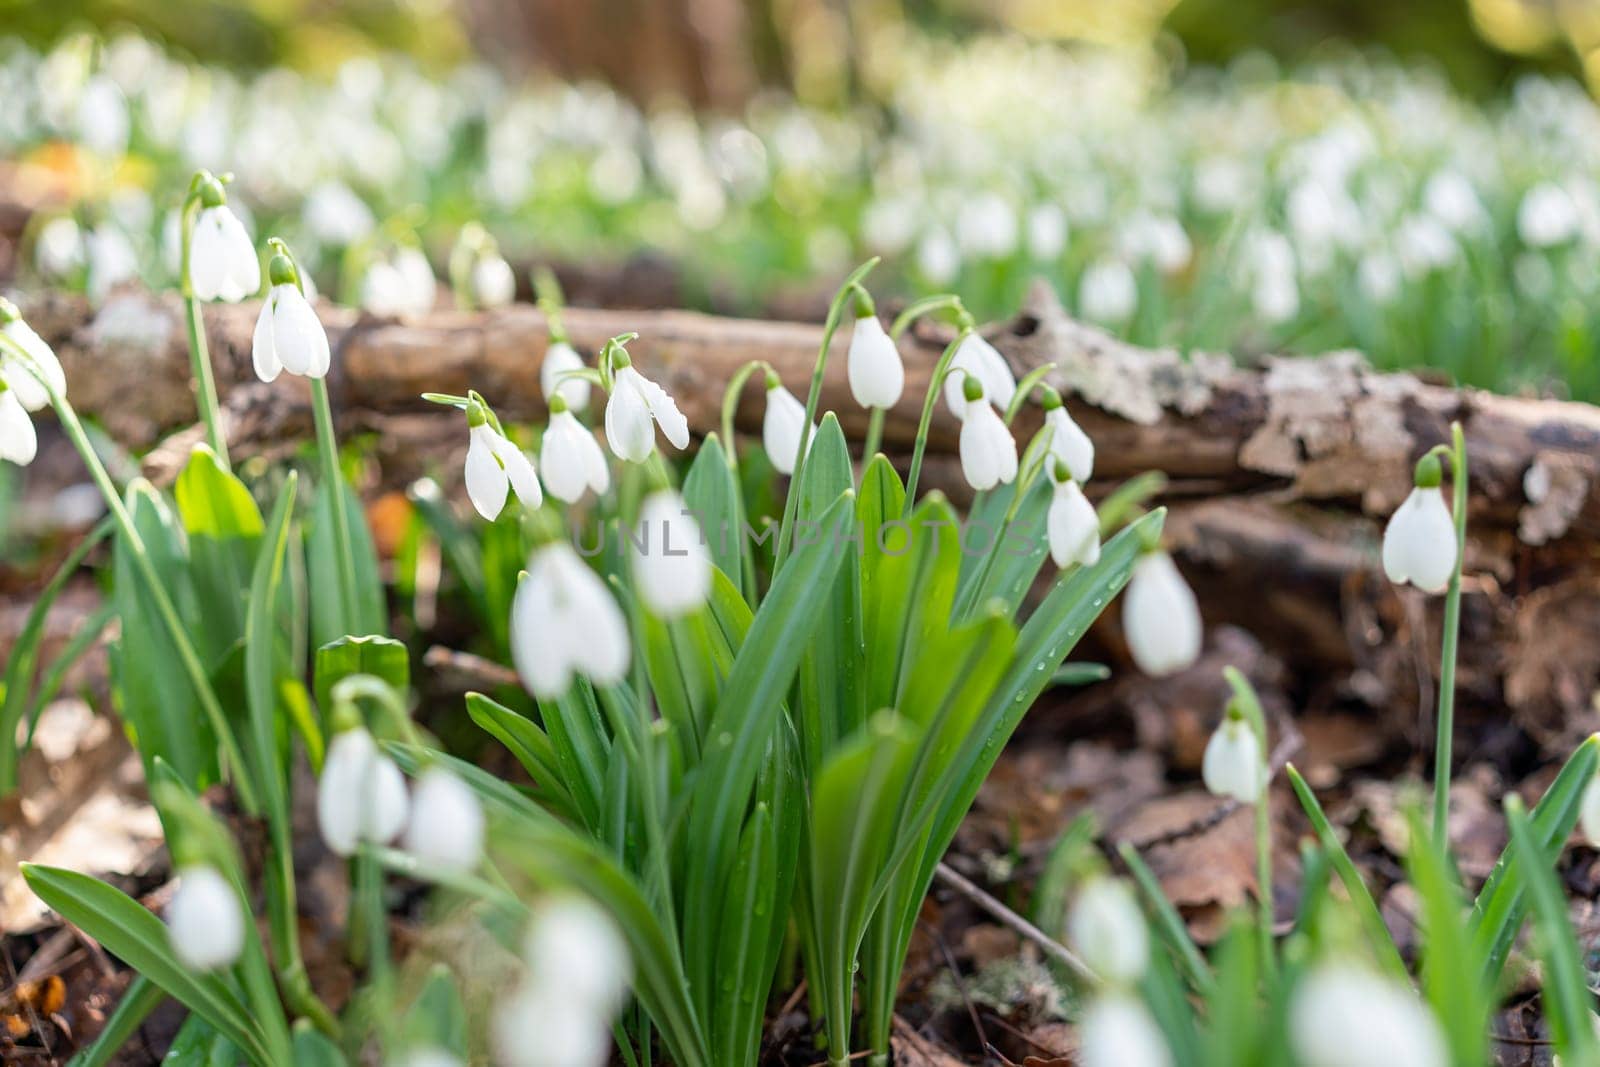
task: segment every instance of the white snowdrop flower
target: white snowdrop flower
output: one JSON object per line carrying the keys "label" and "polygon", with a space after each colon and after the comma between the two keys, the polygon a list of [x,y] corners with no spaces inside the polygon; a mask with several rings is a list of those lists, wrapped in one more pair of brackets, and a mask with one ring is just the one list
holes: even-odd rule
{"label": "white snowdrop flower", "polygon": [[1159,677],[1185,669],[1196,661],[1201,650],[1202,624],[1196,598],[1167,553],[1157,550],[1144,553],[1135,564],[1123,604],[1123,625],[1130,652],[1137,666],[1146,674]]}
{"label": "white snowdrop flower", "polygon": [[1289,1007],[1289,1039],[1298,1062],[1306,1067],[1388,1067],[1392,1064],[1405,1064],[1409,1067],[1442,1067],[1449,1062],[1445,1041],[1435,1018],[1410,989],[1350,963],[1325,963],[1316,967],[1296,988]]}
{"label": "white snowdrop flower", "polygon": [[499,308],[511,304],[515,298],[516,282],[514,273],[509,263],[497,253],[489,253],[478,257],[472,268],[471,281],[477,305],[484,308]]}
{"label": "white snowdrop flower", "polygon": [[1049,447],[1051,456],[1065,466],[1072,479],[1080,483],[1087,482],[1093,474],[1095,454],[1093,442],[1071,417],[1057,394],[1052,392],[1047,394],[1045,402],[1044,427],[1050,432]]}
{"label": "white snowdrop flower", "polygon": [[1200,160],[1195,169],[1194,190],[1195,200],[1202,210],[1212,214],[1223,214],[1233,212],[1248,195],[1250,183],[1249,175],[1243,164],[1233,158],[1222,156],[1210,156]]}
{"label": "white snowdrop flower", "polygon": [[1290,190],[1285,205],[1289,226],[1302,247],[1346,246],[1361,233],[1362,216],[1343,185],[1320,178],[1308,178],[1299,182]]}
{"label": "white snowdrop flower", "polygon": [[1597,777],[1586,786],[1580,801],[1580,826],[1583,833],[1593,847],[1600,848],[1600,777]]}
{"label": "white snowdrop flower", "polygon": [[571,372],[584,370],[586,366],[581,357],[566,340],[553,340],[547,347],[540,369],[541,390],[548,404],[559,393],[564,399],[568,407],[574,411],[585,411],[589,405],[591,384],[586,378],[571,376]]}
{"label": "white snowdrop flower", "polygon": [[482,856],[485,825],[484,812],[476,794],[456,775],[445,768],[435,766],[426,770],[417,781],[411,797],[411,815],[404,837],[405,849],[423,862],[425,871],[435,869],[447,872],[464,872],[475,868]]}
{"label": "white snowdrop flower", "polygon": [[205,301],[237,302],[258,292],[261,285],[260,262],[255,248],[242,223],[224,202],[201,208],[195,219],[190,239],[189,281],[195,297]]}
{"label": "white snowdrop flower", "polygon": [[1454,521],[1439,487],[1443,472],[1438,458],[1430,455],[1419,461],[1414,489],[1391,517],[1384,532],[1382,554],[1384,570],[1391,581],[1397,584],[1412,583],[1427,593],[1438,593],[1446,588],[1454,572],[1458,547]]}
{"label": "white snowdrop flower", "polygon": [[602,578],[587,566],[568,543],[556,541],[534,550],[512,603],[511,640],[514,663],[525,685],[539,699],[554,699],[567,693],[575,673],[581,673],[597,686],[614,684],[624,679],[631,652],[626,620]]}
{"label": "white snowdrop flower", "polygon": [[969,333],[952,356],[944,382],[944,396],[948,409],[959,419],[964,419],[967,409],[964,387],[965,376],[969,375],[977,379],[981,385],[986,399],[997,408],[1003,410],[1011,404],[1016,392],[1016,381],[1010,366],[994,346],[976,333]]}
{"label": "white snowdrop flower", "polygon": [[710,594],[713,566],[698,522],[679,493],[670,489],[662,489],[648,495],[641,505],[637,529],[629,547],[633,557],[633,571],[640,597],[655,615],[664,619],[675,619],[691,613],[704,605]]}
{"label": "white snowdrop flower", "polygon": [[1525,194],[1518,208],[1517,221],[1518,234],[1525,245],[1536,248],[1545,248],[1563,244],[1575,237],[1580,229],[1580,218],[1577,206],[1569,192],[1561,186],[1552,182],[1543,182],[1536,185]]}
{"label": "white snowdrop flower", "polygon": [[498,1063],[511,1067],[604,1067],[609,1061],[611,1037],[608,1017],[570,1001],[559,989],[522,982],[494,1008],[492,1024],[492,1039]]}
{"label": "white snowdrop flower", "polygon": [[1174,217],[1141,212],[1133,217],[1123,228],[1118,239],[1118,245],[1124,257],[1137,261],[1149,260],[1163,274],[1173,274],[1183,270],[1192,259],[1192,244],[1181,224]]}
{"label": "white snowdrop flower", "polygon": [[524,939],[523,954],[532,985],[558,987],[575,1003],[608,1015],[622,1008],[632,979],[632,964],[627,942],[614,920],[587,898],[563,894],[538,905]]}
{"label": "white snowdrop flower", "polygon": [[38,411],[49,405],[51,391],[58,395],[66,395],[66,382],[64,372],[58,358],[48,344],[22,319],[14,306],[0,297],[0,333],[24,352],[27,359],[19,358],[0,348],[0,381],[8,386],[15,399],[26,411]]}
{"label": "white snowdrop flower", "polygon": [[1250,242],[1250,266],[1252,278],[1252,305],[1257,317],[1269,324],[1278,324],[1289,320],[1299,313],[1300,296],[1295,254],[1289,240],[1280,233],[1268,231],[1256,235]]}
{"label": "white snowdrop flower", "polygon": [[27,466],[37,457],[37,436],[29,413],[19,400],[17,392],[0,379],[0,461],[7,461],[20,466]]}
{"label": "white snowdrop flower", "polygon": [[206,972],[229,966],[237,960],[243,949],[246,932],[246,920],[236,888],[214,867],[203,865],[183,867],[178,871],[179,885],[166,909],[166,919],[171,947],[182,963],[193,971]]}
{"label": "white snowdrop flower", "polygon": [[325,181],[314,187],[305,199],[303,210],[304,223],[319,244],[343,247],[364,239],[372,233],[376,226],[376,221],[368,205],[346,185],[338,181]]}
{"label": "white snowdrop flower", "polygon": [[1102,981],[1124,986],[1136,984],[1147,969],[1149,958],[1149,933],[1144,917],[1132,892],[1126,883],[1106,875],[1098,875],[1091,878],[1079,891],[1068,914],[1067,931],[1070,941],[1084,961]]}
{"label": "white snowdrop flower", "polygon": [[503,510],[509,491],[514,490],[520,502],[529,510],[537,510],[543,504],[543,494],[534,465],[527,455],[496,428],[481,409],[468,406],[469,444],[465,462],[464,481],[469,498],[480,515],[487,521],[494,521]]}
{"label": "white snowdrop flower", "polygon": [[1026,221],[1026,228],[1029,252],[1035,261],[1048,262],[1058,259],[1065,249],[1069,231],[1069,225],[1065,212],[1057,203],[1038,204],[1029,211]]}
{"label": "white snowdrop flower", "polygon": [[1009,484],[1015,479],[1018,468],[1016,443],[1002,417],[986,399],[982,383],[975,377],[966,374],[964,390],[966,408],[959,439],[959,453],[964,476],[973,490],[984,491],[1002,483]]}
{"label": "white snowdrop flower", "polygon": [[1005,198],[997,193],[989,192],[977,196],[965,202],[960,209],[956,223],[960,248],[965,254],[995,259],[1006,258],[1016,249],[1018,238],[1018,221],[1015,209]]}
{"label": "white snowdrop flower", "polygon": [[1159,1025],[1143,1003],[1126,993],[1110,993],[1095,997],[1088,1005],[1079,1024],[1079,1044],[1076,1061],[1080,1067],[1171,1067],[1174,1061]]}
{"label": "white snowdrop flower", "polygon": [[1127,264],[1118,259],[1102,259],[1090,264],[1084,271],[1079,281],[1078,300],[1081,312],[1086,318],[1102,324],[1115,325],[1126,322],[1135,311],[1138,299],[1137,281]]}
{"label": "white snowdrop flower", "polygon": [[1357,267],[1357,282],[1363,294],[1374,303],[1384,305],[1391,303],[1399,293],[1402,279],[1398,261],[1386,252],[1374,251],[1363,256]]}
{"label": "white snowdrop flower", "polygon": [[1073,565],[1092,566],[1100,557],[1099,519],[1092,505],[1084,495],[1077,482],[1070,477],[1060,478],[1052,471],[1054,494],[1047,513],[1047,533],[1052,558],[1058,569]]}
{"label": "white snowdrop flower", "polygon": [[252,340],[253,365],[258,378],[264,382],[271,382],[284,370],[297,375],[313,378],[325,377],[330,367],[331,355],[326,332],[315,312],[296,283],[296,273],[287,256],[275,255],[269,270],[271,285],[258,317]]}
{"label": "white snowdrop flower", "polygon": [[118,285],[135,280],[138,275],[138,257],[130,238],[120,229],[111,225],[100,225],[90,232],[86,241],[88,264],[86,288],[91,304],[100,305]]}
{"label": "white snowdrop flower", "polygon": [[[799,458],[802,434],[806,423],[806,407],[773,375],[768,375],[763,424],[763,446],[775,469],[781,474],[789,475],[793,473]],[[814,425],[808,441],[816,436]]]}
{"label": "white snowdrop flower", "polygon": [[40,228],[34,244],[35,261],[40,272],[48,277],[60,279],[70,275],[84,265],[86,252],[84,234],[75,219],[67,215],[61,215],[53,218]]}
{"label": "white snowdrop flower", "polygon": [[552,401],[550,422],[543,436],[540,457],[544,483],[552,495],[568,504],[575,503],[591,488],[597,496],[604,494],[610,487],[609,467],[599,443],[590,431],[580,423],[559,395]]}
{"label": "white snowdrop flower", "polygon": [[374,315],[389,317],[405,314],[409,310],[410,291],[404,276],[395,265],[385,260],[379,260],[370,264],[362,277],[359,302],[362,309]]}
{"label": "white snowdrop flower", "polygon": [[329,744],[318,785],[317,802],[318,825],[325,842],[335,854],[351,856],[362,842],[385,844],[397,837],[406,823],[409,805],[404,778],[394,761],[380,752],[370,733],[361,726],[336,734]]}
{"label": "white snowdrop flower", "polygon": [[463,1060],[449,1051],[433,1046],[422,1046],[406,1050],[396,1058],[385,1060],[385,1067],[465,1067]]}
{"label": "white snowdrop flower", "polygon": [[903,392],[905,375],[903,363],[897,348],[876,315],[871,313],[857,317],[854,324],[847,356],[847,375],[853,398],[864,408],[889,409],[898,402]]}
{"label": "white snowdrop flower", "polygon": [[955,279],[961,268],[960,252],[956,243],[948,233],[941,229],[935,229],[925,234],[917,246],[917,263],[919,272],[933,285],[947,285]]}
{"label": "white snowdrop flower", "polygon": [[865,243],[868,247],[892,256],[899,256],[915,239],[920,216],[920,207],[914,199],[903,197],[875,200],[866,207],[861,218],[861,232]]}
{"label": "white snowdrop flower", "polygon": [[687,448],[689,441],[688,424],[672,397],[660,386],[635,370],[624,353],[619,355],[611,392],[604,415],[607,444],[618,458],[631,462],[644,462],[655,448],[655,426],[659,426],[664,436],[678,449]]}
{"label": "white snowdrop flower", "polygon": [[1482,203],[1471,181],[1456,170],[1443,170],[1432,175],[1423,189],[1423,203],[1426,211],[1448,228],[1458,233],[1466,233],[1479,229],[1487,219]]}
{"label": "white snowdrop flower", "polygon": [[1228,713],[1210,738],[1203,756],[1202,777],[1207,790],[1218,797],[1232,797],[1244,803],[1255,803],[1260,798],[1267,779],[1267,769],[1256,733],[1240,715]]}
{"label": "white snowdrop flower", "polygon": [[1459,258],[1460,248],[1450,231],[1430,215],[1412,215],[1403,220],[1396,231],[1395,242],[1396,253],[1403,271],[1410,277],[1419,277],[1452,265]]}
{"label": "white snowdrop flower", "polygon": [[109,77],[98,75],[87,81],[79,98],[76,113],[77,130],[82,143],[98,155],[109,157],[121,154],[127,148],[130,132],[130,120],[127,101],[118,85]]}
{"label": "white snowdrop flower", "polygon": [[437,283],[431,264],[422,250],[416,246],[406,245],[396,250],[392,258],[392,263],[404,280],[407,306],[405,310],[414,314],[422,314],[432,310],[435,305],[437,292]]}

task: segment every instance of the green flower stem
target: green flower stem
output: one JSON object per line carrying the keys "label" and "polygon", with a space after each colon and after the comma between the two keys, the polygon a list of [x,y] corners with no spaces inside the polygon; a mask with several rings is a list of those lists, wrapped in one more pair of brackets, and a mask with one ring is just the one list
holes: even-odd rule
{"label": "green flower stem", "polygon": [[741,393],[752,374],[759,370],[772,371],[767,361],[757,359],[747,362],[733,375],[724,391],[720,421],[727,462],[732,471],[738,472],[737,448],[735,438],[735,418]]}
{"label": "green flower stem", "polygon": [[870,462],[880,449],[884,426],[886,418],[886,409],[874,407],[870,413],[868,430],[862,454],[863,467]]}
{"label": "green flower stem", "polygon": [[903,518],[909,518],[915,509],[916,493],[927,445],[927,440],[935,403],[940,394],[943,382],[955,353],[973,331],[971,326],[963,327],[942,353],[936,365],[926,394],[914,447],[913,457],[906,485]]}
{"label": "green flower stem", "polygon": [[1453,512],[1456,540],[1456,562],[1449,584],[1445,604],[1438,702],[1434,778],[1433,838],[1441,848],[1448,848],[1448,817],[1452,756],[1456,666],[1460,618],[1461,585],[1466,541],[1468,490],[1468,465],[1462,425],[1456,421],[1451,428],[1451,449],[1453,496]]}
{"label": "green flower stem", "polygon": [[323,479],[328,488],[339,567],[339,592],[345,633],[352,633],[359,625],[359,611],[355,585],[355,561],[339,463],[338,448],[325,378],[316,378],[311,381],[318,447]]}
{"label": "green flower stem", "polygon": [[854,270],[837,291],[830,306],[812,376],[795,464],[786,498],[784,513],[775,552],[774,576],[783,565],[793,537],[793,530],[799,495],[796,489],[801,483],[820,401],[822,384],[832,342],[847,301],[852,301],[859,283],[880,260],[874,257]]}
{"label": "green flower stem", "polygon": [[953,294],[941,294],[924,298],[910,304],[893,320],[889,332],[891,339],[897,342],[913,321],[921,316],[947,309],[962,307],[960,298]]}
{"label": "green flower stem", "polygon": [[199,300],[195,297],[190,276],[193,229],[202,203],[193,187],[181,214],[182,241],[180,273],[181,287],[185,305],[191,369],[195,384],[198,411],[206,428],[207,441],[225,469],[231,469],[225,436],[220,423],[218,398]]}
{"label": "green flower stem", "polygon": [[[227,764],[233,773],[233,783],[241,804],[250,815],[260,815],[261,807],[249,774],[249,769],[230,724],[189,636],[112,479],[95,452],[86,432],[69,401],[50,387],[42,374],[36,374],[37,379],[45,385],[61,426],[80,454],[128,545],[131,555],[175,647],[189,681],[222,746]],[[30,369],[34,366],[30,355],[8,338],[0,337],[0,344]]]}
{"label": "green flower stem", "polygon": [[1271,989],[1276,971],[1274,928],[1275,918],[1273,902],[1272,851],[1270,816],[1270,779],[1263,787],[1260,795],[1254,803],[1259,916],[1262,972],[1266,980],[1266,987]]}

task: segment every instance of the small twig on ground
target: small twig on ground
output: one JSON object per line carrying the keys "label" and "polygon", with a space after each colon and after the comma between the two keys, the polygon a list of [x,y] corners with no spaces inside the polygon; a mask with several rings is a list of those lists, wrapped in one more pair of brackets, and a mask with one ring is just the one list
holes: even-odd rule
{"label": "small twig on ground", "polygon": [[955,984],[956,988],[970,1019],[981,1047],[986,1050],[991,1047],[978,1012],[967,991],[965,980],[951,951],[940,931],[928,924],[923,924],[932,937],[940,952]]}
{"label": "small twig on ground", "polygon": [[425,652],[422,663],[429,669],[453,674],[470,684],[481,685],[485,687],[512,686],[520,684],[519,677],[516,672],[494,661],[478,655],[434,645]]}
{"label": "small twig on ground", "polygon": [[1091,982],[1098,980],[1093,970],[1076,954],[944,862],[940,862],[936,870],[936,879],[965,896],[995,918],[1041,948],[1047,955],[1061,963],[1081,978]]}

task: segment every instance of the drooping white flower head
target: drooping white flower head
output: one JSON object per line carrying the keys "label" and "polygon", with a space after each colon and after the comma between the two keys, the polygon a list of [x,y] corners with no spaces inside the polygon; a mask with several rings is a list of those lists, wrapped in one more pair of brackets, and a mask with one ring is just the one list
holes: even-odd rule
{"label": "drooping white flower head", "polygon": [[1123,621],[1125,636],[1135,663],[1144,673],[1154,676],[1165,676],[1186,668],[1196,661],[1201,650],[1202,624],[1196,598],[1167,553],[1158,550],[1144,553],[1135,564],[1124,600]]}
{"label": "drooping white flower head", "polygon": [[471,281],[477,305],[483,308],[499,308],[511,304],[515,297],[516,285],[515,275],[509,263],[495,251],[478,256],[472,268]]}
{"label": "drooping white flower head", "polygon": [[178,872],[179,886],[166,909],[166,919],[171,946],[181,962],[194,971],[205,972],[229,966],[237,960],[242,951],[246,932],[246,922],[240,899],[233,885],[212,866],[198,865],[185,867]]}
{"label": "drooping white flower head", "polygon": [[426,314],[434,308],[437,292],[437,283],[426,255],[415,246],[405,246],[395,250],[389,258],[372,261],[361,278],[360,304],[363,309],[374,315],[392,317]]}
{"label": "drooping white flower head", "polygon": [[1102,981],[1118,985],[1133,985],[1143,976],[1149,960],[1149,937],[1147,925],[1131,890],[1123,881],[1097,874],[1080,889],[1068,914],[1067,930],[1070,941],[1084,961]]}
{"label": "drooping white flower head", "polygon": [[1080,278],[1078,292],[1078,303],[1081,314],[1091,321],[1106,325],[1116,325],[1126,322],[1134,313],[1138,300],[1138,286],[1132,271],[1121,259],[1109,258],[1099,260],[1086,267]]}
{"label": "drooping white flower head", "polygon": [[50,404],[50,392],[63,397],[66,392],[66,380],[61,364],[52,349],[22,318],[14,305],[0,297],[0,335],[22,351],[21,357],[7,350],[6,346],[0,345],[0,381],[7,385],[21,407],[29,411],[39,411]]}
{"label": "drooping white flower head", "polygon": [[298,285],[298,271],[288,256],[280,253],[273,257],[269,270],[271,285],[258,317],[252,340],[253,365],[258,378],[264,382],[271,382],[283,371],[311,378],[322,378],[329,372],[331,357],[326,331]]}
{"label": "drooping white flower head", "polygon": [[1044,403],[1044,427],[1050,432],[1049,447],[1051,457],[1065,465],[1072,479],[1080,483],[1088,482],[1093,472],[1095,451],[1093,442],[1071,417],[1058,394],[1052,390],[1046,393]]}
{"label": "drooping white flower head", "polygon": [[495,1008],[492,1025],[492,1037],[497,1063],[510,1067],[605,1067],[610,1058],[610,1021],[606,1016],[574,1002],[559,989],[524,981],[517,985]]}
{"label": "drooping white flower head", "polygon": [[567,406],[562,394],[557,393],[551,401],[551,418],[542,440],[540,457],[545,485],[553,496],[569,504],[581,499],[586,490],[592,489],[597,496],[605,493],[610,487],[609,467],[601,446],[590,431],[580,423]]}
{"label": "drooping white flower head", "polygon": [[370,733],[360,726],[336,734],[329,745],[318,786],[317,805],[318,824],[325,842],[334,853],[345,856],[353,854],[361,843],[385,844],[393,840],[405,826],[409,805],[404,778],[394,761],[380,752]]}
{"label": "drooping white flower head", "polygon": [[1442,470],[1438,457],[1429,455],[1417,464],[1415,487],[1389,520],[1383,537],[1382,558],[1384,569],[1390,580],[1398,584],[1411,583],[1428,593],[1439,593],[1446,589],[1455,570],[1458,546],[1454,521],[1440,489]]}
{"label": "drooping white flower head", "polygon": [[225,202],[201,208],[196,217],[190,237],[189,280],[193,295],[200,300],[236,302],[257,293],[261,286],[260,261],[252,241],[242,224]]}
{"label": "drooping white flower head", "polygon": [[1600,848],[1600,776],[1587,785],[1580,799],[1580,828],[1593,847]]}
{"label": "drooping white flower head", "polygon": [[1423,202],[1426,210],[1448,228],[1459,233],[1468,233],[1478,229],[1488,220],[1482,202],[1470,179],[1457,170],[1440,170],[1430,177],[1423,190]]}
{"label": "drooping white flower head", "polygon": [[435,766],[426,770],[417,781],[411,797],[411,816],[405,832],[404,843],[406,850],[424,862],[424,870],[435,869],[450,872],[464,872],[475,868],[482,856],[485,825],[483,809],[476,795],[459,777],[447,769]]}
{"label": "drooping white flower head", "polygon": [[1289,1039],[1298,1063],[1306,1067],[1386,1067],[1400,1063],[1413,1067],[1442,1067],[1450,1061],[1438,1021],[1410,989],[1348,962],[1321,963],[1306,976],[1293,993],[1289,1010]]}
{"label": "drooping white flower head", "polygon": [[1086,1008],[1079,1026],[1079,1044],[1076,1061],[1080,1067],[1171,1067],[1174,1061],[1164,1035],[1155,1019],[1141,1001],[1125,993],[1113,992],[1096,996]]}
{"label": "drooping white flower head", "polygon": [[851,392],[857,403],[866,408],[887,409],[895,406],[903,393],[905,377],[904,366],[897,348],[874,313],[856,318],[847,355],[847,374]]}
{"label": "drooping white flower head", "polygon": [[1581,222],[1578,209],[1570,193],[1560,185],[1552,182],[1543,182],[1530,189],[1525,195],[1519,206],[1517,217],[1518,234],[1525,245],[1535,248],[1546,248],[1564,244],[1579,233]]}
{"label": "drooping white flower head", "polygon": [[[769,374],[767,382],[766,403],[763,424],[763,446],[775,469],[781,474],[791,475],[797,465],[806,418],[806,407],[773,375]],[[808,442],[815,439],[816,430],[813,426]]]}
{"label": "drooping white flower head", "polygon": [[983,384],[974,376],[966,375],[964,388],[966,409],[959,437],[959,453],[964,476],[973,490],[984,491],[1002,483],[1009,484],[1015,479],[1018,468],[1016,443],[1003,419],[985,397]]}
{"label": "drooping white flower head", "polygon": [[28,412],[19,401],[17,392],[0,379],[0,461],[8,461],[19,466],[27,466],[35,459],[37,452],[37,441],[36,432]]}
{"label": "drooping white flower head", "polygon": [[1047,513],[1047,532],[1052,559],[1059,569],[1074,565],[1092,566],[1100,558],[1099,520],[1093,506],[1083,494],[1077,482],[1069,476],[1063,478],[1065,464],[1058,464],[1064,469],[1051,471],[1054,488],[1052,500]]}
{"label": "drooping white flower head", "polygon": [[1297,263],[1293,248],[1288,239],[1275,231],[1263,231],[1250,242],[1250,262],[1252,281],[1252,307],[1257,317],[1267,324],[1282,323],[1294,318],[1300,311],[1300,292]]}
{"label": "drooping white flower head", "polygon": [[987,402],[1003,412],[1011,403],[1016,394],[1016,381],[1009,364],[994,346],[974,332],[964,339],[951,359],[944,385],[944,396],[948,409],[959,419],[965,419],[968,408],[964,392],[964,380],[967,375],[976,378],[981,385]]}
{"label": "drooping white flower head", "polygon": [[587,1005],[604,1014],[614,1013],[623,1005],[632,979],[632,964],[627,942],[614,920],[586,897],[562,895],[539,904],[524,938],[523,953],[533,984],[560,986],[575,1003]]}
{"label": "drooping white flower head", "polygon": [[435,305],[437,293],[437,282],[431,264],[422,249],[413,245],[403,245],[395,251],[391,260],[405,283],[407,298],[407,313],[422,314],[432,310]]}
{"label": "drooping white flower head", "polygon": [[496,428],[483,406],[474,399],[468,405],[469,444],[465,462],[465,485],[469,498],[480,515],[488,521],[494,521],[503,510],[509,490],[514,490],[520,502],[530,510],[537,510],[543,504],[543,492],[532,460]]}
{"label": "drooping white flower head", "polygon": [[679,493],[669,488],[650,493],[641,504],[637,530],[629,544],[634,576],[640,597],[652,612],[663,619],[673,619],[691,613],[704,605],[710,594],[713,566],[698,522]]}
{"label": "drooping white flower head", "polygon": [[1255,803],[1260,799],[1267,780],[1267,769],[1259,740],[1254,730],[1243,718],[1230,710],[1209,739],[1203,756],[1202,775],[1205,786],[1214,796],[1234,798],[1244,803]]}
{"label": "drooping white flower head", "polygon": [[626,619],[601,578],[585,564],[568,543],[556,541],[534,550],[512,604],[511,639],[514,662],[525,685],[539,699],[554,699],[567,693],[575,673],[581,673],[598,687],[622,681],[629,661],[630,643]]}
{"label": "drooping white flower head", "polygon": [[571,372],[586,369],[582,358],[566,340],[554,340],[548,345],[540,370],[541,390],[548,404],[558,393],[563,397],[568,407],[574,411],[586,411],[590,398],[590,383],[586,378],[569,376]]}
{"label": "drooping white flower head", "polygon": [[655,449],[655,426],[659,427],[670,443],[680,450],[689,445],[688,423],[671,396],[659,385],[645,377],[632,367],[625,353],[617,353],[612,392],[607,403],[604,420],[607,444],[617,457],[629,462],[644,462]]}

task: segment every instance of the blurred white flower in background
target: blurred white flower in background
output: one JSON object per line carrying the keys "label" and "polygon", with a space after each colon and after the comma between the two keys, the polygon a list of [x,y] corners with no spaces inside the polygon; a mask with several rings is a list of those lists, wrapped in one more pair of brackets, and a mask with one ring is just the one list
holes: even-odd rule
{"label": "blurred white flower in background", "polygon": [[1333,962],[1320,964],[1303,979],[1292,997],[1289,1012],[1289,1039],[1298,1061],[1305,1067],[1387,1067],[1404,1063],[1410,1067],[1444,1067],[1449,1061],[1443,1035],[1432,1014],[1410,989],[1350,963]]}
{"label": "blurred white flower in background", "polygon": [[1101,259],[1090,264],[1084,271],[1079,283],[1078,294],[1079,309],[1084,317],[1104,325],[1116,325],[1126,322],[1136,309],[1138,298],[1137,282],[1127,264],[1119,259]]}
{"label": "blurred white flower in background", "polygon": [[1566,243],[1578,234],[1579,220],[1577,207],[1568,191],[1553,182],[1543,182],[1530,189],[1523,198],[1518,208],[1517,217],[1518,233],[1523,243],[1533,248],[1545,248]]}
{"label": "blurred white flower in background", "polygon": [[1141,1001],[1125,993],[1110,993],[1097,996],[1090,1001],[1079,1023],[1079,1044],[1076,1061],[1080,1067],[1170,1067],[1175,1062],[1158,1023]]}

